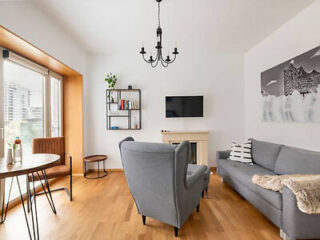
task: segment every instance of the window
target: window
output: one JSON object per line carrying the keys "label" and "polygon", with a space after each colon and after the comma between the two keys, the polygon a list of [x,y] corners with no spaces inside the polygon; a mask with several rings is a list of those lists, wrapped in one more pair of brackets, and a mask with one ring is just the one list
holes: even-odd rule
{"label": "window", "polygon": [[9,144],[13,143],[16,137],[22,138],[23,146],[23,154],[31,154],[32,150],[32,139],[35,138],[44,137],[44,86],[45,76],[22,66],[9,61],[4,61],[4,128],[5,150],[5,154]]}
{"label": "window", "polygon": [[[32,153],[32,141],[34,138],[47,137],[53,137],[62,136],[63,132],[62,123],[62,100],[63,77],[48,70],[11,52],[9,58],[0,61],[0,70],[3,69],[3,81],[0,75],[0,97],[3,93],[3,105],[0,105],[0,128],[2,128],[1,124],[3,124],[4,132],[4,139],[0,147],[6,151],[4,153],[6,156],[7,150],[18,136],[22,141],[23,155],[28,155]],[[22,192],[26,192],[26,181],[25,177],[19,177]],[[17,186],[12,187],[11,200],[19,195]],[[7,179],[6,183],[6,190],[8,190],[12,179]]]}

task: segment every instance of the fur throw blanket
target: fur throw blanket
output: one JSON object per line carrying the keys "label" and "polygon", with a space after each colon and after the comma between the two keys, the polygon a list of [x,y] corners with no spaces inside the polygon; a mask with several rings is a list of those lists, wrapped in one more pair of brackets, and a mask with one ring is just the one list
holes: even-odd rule
{"label": "fur throw blanket", "polygon": [[254,175],[251,182],[266,189],[274,191],[282,192],[284,186],[288,187],[292,191],[296,197],[297,201],[297,205],[300,211],[309,214],[320,214],[320,175],[305,175],[296,174],[292,175]]}

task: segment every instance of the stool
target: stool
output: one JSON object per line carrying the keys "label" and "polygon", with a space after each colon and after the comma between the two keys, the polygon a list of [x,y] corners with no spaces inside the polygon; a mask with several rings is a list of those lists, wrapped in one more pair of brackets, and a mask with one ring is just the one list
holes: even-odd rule
{"label": "stool", "polygon": [[[88,179],[97,179],[102,178],[108,175],[108,173],[105,169],[105,161],[107,158],[107,156],[105,155],[91,155],[93,156],[88,156],[84,158],[84,177]],[[94,163],[95,161],[98,165],[98,170],[97,177],[87,177],[87,166],[86,168],[87,163]],[[103,164],[103,172],[104,174],[100,176],[100,170],[99,166],[101,161]]]}

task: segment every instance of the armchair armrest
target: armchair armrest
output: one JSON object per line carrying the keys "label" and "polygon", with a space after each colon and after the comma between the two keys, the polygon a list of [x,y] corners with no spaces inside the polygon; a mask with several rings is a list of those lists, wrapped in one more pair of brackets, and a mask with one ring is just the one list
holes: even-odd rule
{"label": "armchair armrest", "polygon": [[207,167],[202,165],[194,171],[191,175],[187,175],[186,184],[188,188],[195,184],[196,182],[200,181],[204,182],[205,172],[207,168]]}
{"label": "armchair armrest", "polygon": [[227,150],[223,151],[217,151],[216,154],[216,158],[219,159],[228,159],[230,155],[231,150],[230,152],[230,150]]}
{"label": "armchair armrest", "polygon": [[320,214],[307,214],[302,212],[298,209],[297,202],[296,198],[293,192],[288,188],[284,187],[283,191],[282,200],[283,209],[282,218],[282,226],[283,230],[290,238],[295,239],[316,239],[320,238]]}

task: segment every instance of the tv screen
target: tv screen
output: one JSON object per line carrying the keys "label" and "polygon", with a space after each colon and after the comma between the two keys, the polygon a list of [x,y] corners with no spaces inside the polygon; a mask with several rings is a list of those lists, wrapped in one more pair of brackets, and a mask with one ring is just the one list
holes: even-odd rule
{"label": "tv screen", "polygon": [[203,96],[167,96],[166,99],[166,118],[170,118],[189,117],[203,117]]}

